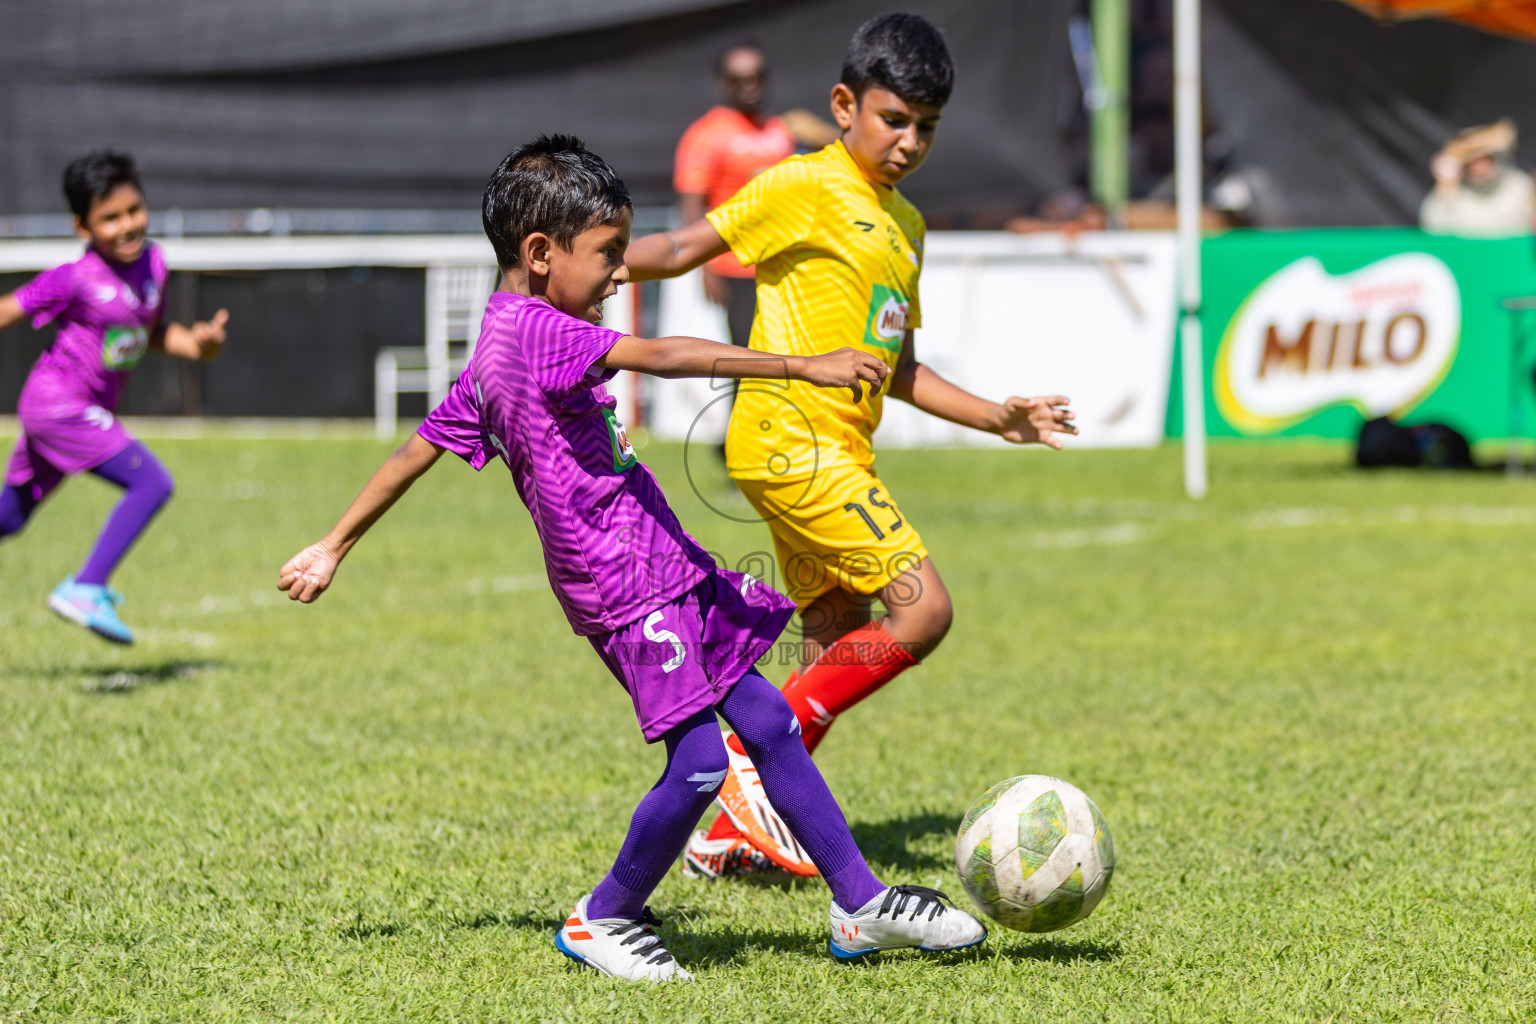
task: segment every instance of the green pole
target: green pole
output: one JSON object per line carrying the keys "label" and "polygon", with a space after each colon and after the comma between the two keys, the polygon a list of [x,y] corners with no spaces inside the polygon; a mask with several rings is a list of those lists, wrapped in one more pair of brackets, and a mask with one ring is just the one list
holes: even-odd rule
{"label": "green pole", "polygon": [[1130,68],[1130,13],[1128,0],[1092,0],[1091,25],[1100,92],[1094,99],[1091,128],[1091,190],[1094,199],[1104,207],[1112,227],[1123,227],[1128,188],[1129,90]]}

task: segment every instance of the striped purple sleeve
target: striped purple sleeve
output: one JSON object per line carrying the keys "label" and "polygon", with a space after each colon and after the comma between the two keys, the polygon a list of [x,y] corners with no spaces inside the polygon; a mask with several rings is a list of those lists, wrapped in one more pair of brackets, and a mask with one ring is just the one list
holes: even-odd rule
{"label": "striped purple sleeve", "polygon": [[70,263],[45,271],[16,290],[15,295],[22,310],[31,315],[33,328],[41,328],[54,320],[69,307],[76,297],[75,264]]}
{"label": "striped purple sleeve", "polygon": [[485,427],[481,423],[480,409],[471,373],[467,369],[453,384],[443,402],[435,408],[417,430],[418,435],[429,442],[460,457],[478,471],[488,462],[493,453]]}
{"label": "striped purple sleeve", "polygon": [[623,335],[618,331],[594,325],[561,312],[542,302],[528,302],[523,308],[517,327],[520,347],[529,370],[541,390],[551,398],[561,398],[581,389],[589,389],[611,378],[617,372],[596,365]]}

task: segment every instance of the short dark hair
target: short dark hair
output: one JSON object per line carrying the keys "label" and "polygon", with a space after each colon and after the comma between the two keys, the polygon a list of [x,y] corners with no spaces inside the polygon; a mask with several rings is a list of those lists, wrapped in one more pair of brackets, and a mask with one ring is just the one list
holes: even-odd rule
{"label": "short dark hair", "polygon": [[748,39],[738,41],[728,45],[717,52],[714,63],[714,71],[717,78],[724,76],[726,58],[731,54],[743,50],[755,51],[762,59],[766,70],[767,58],[763,47],[753,40]]}
{"label": "short dark hair", "polygon": [[122,185],[132,185],[142,193],[143,189],[133,158],[127,154],[106,150],[99,150],[73,160],[66,167],[63,174],[62,189],[72,212],[82,223],[86,221],[94,204],[105,198]]}
{"label": "short dark hair", "polygon": [[948,100],[953,86],[954,70],[952,58],[940,30],[920,15],[893,13],[868,20],[855,31],[845,55],[840,80],[859,100],[870,87],[887,89],[905,101],[943,106]]}
{"label": "short dark hair", "polygon": [[601,157],[587,150],[581,139],[565,134],[546,134],[514,150],[502,160],[485,187],[482,206],[482,223],[503,272],[519,263],[521,241],[534,232],[544,232],[569,251],[577,235],[597,225],[615,222],[625,209],[634,209],[627,186]]}

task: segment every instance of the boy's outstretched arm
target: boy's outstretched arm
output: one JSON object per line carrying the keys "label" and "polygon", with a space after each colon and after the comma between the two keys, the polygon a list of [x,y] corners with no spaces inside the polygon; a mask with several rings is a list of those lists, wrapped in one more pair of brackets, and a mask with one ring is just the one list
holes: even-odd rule
{"label": "boy's outstretched arm", "polygon": [[632,282],[679,276],[729,251],[729,247],[709,220],[702,218],[682,228],[644,236],[631,242],[625,251],[625,262]]}
{"label": "boy's outstretched arm", "polygon": [[611,347],[600,363],[608,368],[633,370],[664,378],[707,377],[743,379],[799,380],[823,387],[845,387],[851,389],[855,403],[861,399],[866,387],[871,394],[879,388],[890,370],[885,362],[872,354],[848,347],[812,357],[769,355],[703,339],[680,336],[654,339],[624,336]]}
{"label": "boy's outstretched arm", "polygon": [[228,310],[219,309],[209,321],[199,321],[187,326],[172,322],[160,327],[150,339],[150,346],[169,355],[195,361],[208,361],[217,357],[226,339],[225,327],[229,318]]}
{"label": "boy's outstretched arm", "polygon": [[25,313],[13,292],[0,297],[0,330],[3,330],[21,321],[24,317]]}
{"label": "boy's outstretched arm", "polygon": [[1059,395],[1025,398],[1013,396],[1000,403],[995,403],[964,390],[916,360],[912,330],[905,333],[900,362],[893,373],[889,394],[931,414],[951,422],[996,434],[1015,444],[1040,443],[1057,450],[1063,447],[1059,434],[1078,434],[1068,398]]}
{"label": "boy's outstretched arm", "polygon": [[312,604],[328,587],[341,561],[360,538],[437,460],[445,450],[414,434],[407,442],[394,451],[372,477],[338,522],[323,539],[299,552],[281,568],[278,588],[288,592],[290,599]]}

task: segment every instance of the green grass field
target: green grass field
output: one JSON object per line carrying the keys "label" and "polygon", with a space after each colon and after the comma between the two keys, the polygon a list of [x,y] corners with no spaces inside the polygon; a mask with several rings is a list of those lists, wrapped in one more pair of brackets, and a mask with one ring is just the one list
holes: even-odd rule
{"label": "green grass field", "polygon": [[[552,948],[551,932],[609,865],[634,803],[659,770],[662,752],[641,742],[626,696],[567,627],[544,582],[535,537],[505,472],[444,461],[359,547],[318,606],[291,607],[274,589],[278,565],[328,527],[386,451],[370,441],[153,441],[178,478],[179,495],[115,579],[141,643],[119,650],[51,616],[46,592],[77,565],[115,493],[93,479],[69,483],[19,540],[0,545],[0,1020],[1251,1021],[1517,1021],[1536,1013],[1536,755],[1531,630],[1536,485],[1488,475],[1353,474],[1334,445],[1214,446],[1212,499],[1196,506],[1181,499],[1178,452],[887,452],[882,474],[926,539],[957,601],[957,624],[940,652],[838,724],[819,760],[881,876],[961,892],[952,861],[954,830],[968,802],[998,779],[1035,771],[1069,778],[1098,800],[1115,832],[1120,861],[1111,893],[1087,923],[1044,937],[995,931],[980,950],[933,959],[898,953],[847,966],[826,955],[826,888],[692,883],[673,872],[652,899],[670,946],[698,977],[696,985],[641,989],[579,971]],[[680,447],[645,448],[687,527],[733,561],[767,547],[766,530],[717,518],[689,490]],[[729,501],[728,484],[706,458],[696,475],[711,502]]]}

